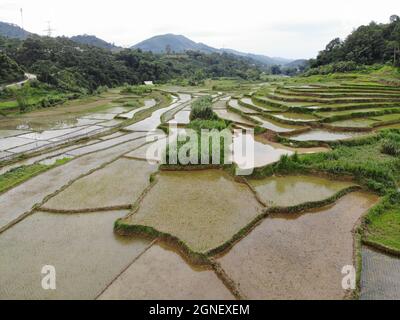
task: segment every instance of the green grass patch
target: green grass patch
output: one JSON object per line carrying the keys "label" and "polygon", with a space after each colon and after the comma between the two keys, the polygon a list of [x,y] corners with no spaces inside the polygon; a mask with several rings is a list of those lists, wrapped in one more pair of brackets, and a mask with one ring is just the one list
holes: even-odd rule
{"label": "green grass patch", "polygon": [[392,192],[383,198],[382,201],[369,212],[365,220],[365,226],[364,240],[372,243],[376,243],[392,249],[394,249],[400,252],[400,192]]}
{"label": "green grass patch", "polygon": [[10,189],[31,178],[37,175],[54,167],[64,164],[70,160],[69,158],[62,158],[64,159],[59,159],[52,165],[47,165],[36,163],[31,165],[18,167],[11,170],[1,175],[0,176],[0,194],[5,192]]}
{"label": "green grass patch", "polygon": [[211,96],[206,96],[198,99],[192,103],[192,108],[190,116],[190,120],[192,121],[197,119],[204,120],[213,120],[217,118],[213,111],[212,106],[212,100]]}

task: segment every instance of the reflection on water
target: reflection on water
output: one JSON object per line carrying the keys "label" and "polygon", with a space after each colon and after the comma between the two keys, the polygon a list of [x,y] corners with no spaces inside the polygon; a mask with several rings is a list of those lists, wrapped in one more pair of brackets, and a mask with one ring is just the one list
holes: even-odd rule
{"label": "reflection on water", "polygon": [[321,130],[314,130],[309,132],[308,132],[297,135],[290,137],[291,140],[298,141],[332,141],[348,139],[361,135],[361,133],[351,132],[333,132]]}
{"label": "reflection on water", "polygon": [[289,125],[283,124],[269,120],[266,119],[260,116],[252,116],[253,119],[261,123],[260,126],[266,129],[276,132],[290,132],[301,128],[303,127]]}
{"label": "reflection on water", "polygon": [[292,206],[311,201],[319,201],[330,197],[339,191],[353,185],[353,184],[349,182],[335,181],[318,177],[310,176],[285,176],[281,177],[270,177],[259,180],[251,180],[250,183],[254,186],[262,200],[267,204],[273,206]]}
{"label": "reflection on water", "polygon": [[279,161],[282,155],[291,155],[295,152],[277,147],[264,143],[254,140],[254,137],[250,134],[244,134],[240,132],[236,131],[233,138],[233,159],[240,169],[249,169],[263,166]]}

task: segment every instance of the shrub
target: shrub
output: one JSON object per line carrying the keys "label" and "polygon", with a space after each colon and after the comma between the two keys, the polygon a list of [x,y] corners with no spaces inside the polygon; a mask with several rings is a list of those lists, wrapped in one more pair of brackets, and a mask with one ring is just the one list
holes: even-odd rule
{"label": "shrub", "polygon": [[192,104],[192,110],[190,116],[190,120],[192,121],[197,119],[206,120],[213,120],[217,119],[217,118],[212,109],[212,99],[210,96],[206,96],[198,99],[193,103]]}
{"label": "shrub", "polygon": [[16,99],[18,107],[21,113],[22,112],[26,112],[29,106],[28,99],[29,86],[30,85],[26,84],[19,89],[15,90]]}

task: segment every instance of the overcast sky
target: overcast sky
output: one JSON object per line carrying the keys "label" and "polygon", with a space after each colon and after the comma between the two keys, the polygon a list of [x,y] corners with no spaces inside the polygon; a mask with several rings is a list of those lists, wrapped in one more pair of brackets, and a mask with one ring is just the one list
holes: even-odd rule
{"label": "overcast sky", "polygon": [[131,0],[0,0],[0,21],[9,22],[21,25],[20,8],[23,8],[25,29],[38,34],[46,34],[43,30],[47,28],[47,21],[51,21],[51,25],[55,30],[53,35],[62,35],[93,34],[107,41],[123,46],[131,46],[151,36],[168,33],[182,34],[197,42],[202,42],[217,48],[230,48],[242,51],[289,58],[312,58],[332,39],[336,37],[343,38],[357,26],[368,23],[373,20],[377,22],[387,22],[392,14],[400,14],[400,0],[336,0],[332,1],[316,0],[278,0],[274,1],[258,0],[144,0],[137,1]]}

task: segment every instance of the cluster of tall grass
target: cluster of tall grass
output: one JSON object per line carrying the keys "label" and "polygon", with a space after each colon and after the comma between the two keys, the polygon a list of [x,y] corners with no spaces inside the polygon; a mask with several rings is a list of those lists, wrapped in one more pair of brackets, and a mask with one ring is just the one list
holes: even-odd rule
{"label": "cluster of tall grass", "polygon": [[195,100],[192,104],[192,108],[190,116],[190,120],[192,121],[197,119],[202,120],[215,120],[219,118],[214,114],[212,107],[212,97],[210,96],[205,96]]}
{"label": "cluster of tall grass", "polygon": [[392,133],[390,133],[386,135],[385,139],[382,144],[381,151],[382,153],[397,157],[399,157],[400,155],[400,134]]}
{"label": "cluster of tall grass", "polygon": [[199,132],[202,130],[212,130],[214,129],[220,131],[226,129],[230,126],[230,122],[227,121],[222,119],[208,120],[203,120],[198,119],[191,121],[187,128],[192,129]]}
{"label": "cluster of tall grass", "polygon": [[[194,131],[187,130],[184,138],[180,139],[175,143],[170,143],[166,149],[166,164],[189,165],[207,164],[220,165],[225,163],[226,154],[231,151],[229,148],[231,141],[226,140],[231,136],[227,137],[223,134],[231,131],[227,130],[225,133],[224,130],[230,128],[232,122],[221,119],[213,112],[212,105],[212,98],[209,96],[205,96],[196,100],[192,105],[192,109],[190,117],[190,122],[186,128]],[[207,134],[202,134],[202,130],[208,130]]]}
{"label": "cluster of tall grass", "polygon": [[207,137],[207,138],[198,134],[191,137],[188,136],[184,139],[168,144],[166,150],[166,164],[171,165],[183,165],[181,166],[190,165],[221,165],[225,164],[225,160],[228,160],[231,153],[230,145],[230,141],[227,139],[217,131],[211,131]]}

